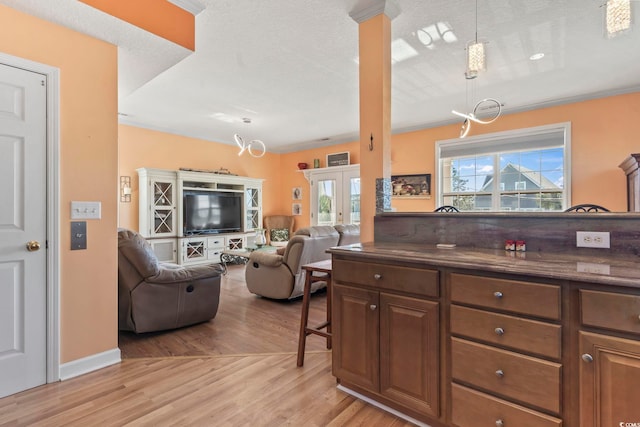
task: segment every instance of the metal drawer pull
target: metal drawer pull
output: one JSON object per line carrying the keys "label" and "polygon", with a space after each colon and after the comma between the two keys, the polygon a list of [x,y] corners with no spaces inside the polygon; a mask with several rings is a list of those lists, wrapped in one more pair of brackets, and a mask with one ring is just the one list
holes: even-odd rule
{"label": "metal drawer pull", "polygon": [[504,335],[505,332],[503,328],[497,327],[498,328],[494,328],[496,329],[494,330],[496,334],[500,336]]}
{"label": "metal drawer pull", "polygon": [[375,280],[380,280],[382,277],[382,275],[377,273],[375,274],[373,275],[375,276],[373,276]]}
{"label": "metal drawer pull", "polygon": [[377,306],[375,304],[371,304],[369,308],[370,308],[371,311],[373,311],[377,309]]}
{"label": "metal drawer pull", "polygon": [[497,377],[502,378],[504,377],[504,373],[503,370],[497,370],[495,373]]}
{"label": "metal drawer pull", "polygon": [[581,356],[582,360],[589,363],[593,362],[593,356],[587,353],[586,353]]}
{"label": "metal drawer pull", "polygon": [[496,297],[494,298],[501,299],[503,297],[503,293],[499,291],[495,291],[493,295]]}
{"label": "metal drawer pull", "polygon": [[505,425],[503,420],[502,419],[498,419],[497,421],[496,419],[495,425],[496,423],[496,427],[504,427],[504,425]]}

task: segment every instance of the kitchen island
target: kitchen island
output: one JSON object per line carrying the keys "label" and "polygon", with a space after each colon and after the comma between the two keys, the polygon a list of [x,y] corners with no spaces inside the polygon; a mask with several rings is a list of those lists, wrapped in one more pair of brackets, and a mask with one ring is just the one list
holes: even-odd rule
{"label": "kitchen island", "polygon": [[[461,246],[443,250],[436,246],[441,236],[452,237],[450,232],[431,232],[429,220],[442,221],[440,216],[395,215],[403,223],[391,226],[396,232],[387,231],[388,217],[381,230],[376,229],[376,242],[330,249],[333,257],[333,372],[343,389],[398,411],[416,421],[433,426],[555,426],[574,427],[617,426],[621,423],[640,423],[640,411],[636,389],[640,381],[640,258],[634,245],[634,230],[621,249],[612,244],[612,250],[571,250],[568,242],[564,251],[552,251],[534,239],[534,250],[515,252],[502,249]],[[394,241],[383,236],[395,235],[408,224],[425,232],[424,243]],[[468,216],[486,231],[486,216]],[[465,237],[474,237],[467,223]],[[553,249],[564,245],[555,238]],[[584,216],[579,227],[585,229]]]}

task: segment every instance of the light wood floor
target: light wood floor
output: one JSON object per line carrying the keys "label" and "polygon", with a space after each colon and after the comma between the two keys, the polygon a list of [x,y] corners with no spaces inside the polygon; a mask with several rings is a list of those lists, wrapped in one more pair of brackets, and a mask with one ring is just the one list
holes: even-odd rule
{"label": "light wood floor", "polygon": [[[256,297],[245,290],[243,266],[231,266],[228,275],[223,278],[220,308],[215,319],[210,322],[175,331],[137,336],[130,333],[121,333],[119,344],[123,359],[123,363],[66,381],[42,386],[0,400],[0,426],[283,426],[411,426],[406,422],[337,390],[335,379],[331,374],[331,355],[320,336],[308,336],[304,367],[295,367],[301,301],[278,302]],[[310,317],[311,324],[320,322],[324,315],[326,294],[313,296]]]}

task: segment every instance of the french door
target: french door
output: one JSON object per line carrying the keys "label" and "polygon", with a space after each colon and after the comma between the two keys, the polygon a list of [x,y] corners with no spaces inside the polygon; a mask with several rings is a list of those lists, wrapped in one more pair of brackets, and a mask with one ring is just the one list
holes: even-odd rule
{"label": "french door", "polygon": [[352,166],[326,168],[316,171],[310,171],[309,176],[311,187],[311,225],[360,224],[360,186],[359,165],[350,165]]}

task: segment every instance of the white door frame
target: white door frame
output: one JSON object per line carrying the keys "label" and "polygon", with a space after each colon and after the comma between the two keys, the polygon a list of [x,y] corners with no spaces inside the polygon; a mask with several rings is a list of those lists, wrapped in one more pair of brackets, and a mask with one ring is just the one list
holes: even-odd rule
{"label": "white door frame", "polygon": [[41,74],[45,77],[47,82],[46,93],[46,161],[47,169],[46,173],[47,239],[46,269],[47,309],[46,379],[48,383],[58,381],[60,377],[60,329],[59,325],[60,305],[59,287],[60,279],[60,264],[59,183],[59,69],[54,67],[0,52],[0,63]]}

